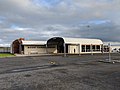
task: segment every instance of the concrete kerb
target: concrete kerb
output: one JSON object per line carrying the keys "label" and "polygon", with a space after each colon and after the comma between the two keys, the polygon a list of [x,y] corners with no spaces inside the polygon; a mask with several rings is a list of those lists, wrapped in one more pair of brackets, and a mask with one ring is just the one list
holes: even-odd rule
{"label": "concrete kerb", "polygon": [[25,57],[38,56],[54,56],[54,54],[40,54],[28,55],[16,54],[14,55],[17,57]]}
{"label": "concrete kerb", "polygon": [[33,57],[46,56],[58,56],[67,57],[72,55],[68,55],[64,56],[64,54],[38,54],[30,55],[18,54],[14,54],[14,56],[6,57],[0,57],[3,58],[8,58],[21,57]]}
{"label": "concrete kerb", "polygon": [[7,56],[9,57],[0,57],[1,58],[8,58],[21,57],[31,57],[44,56],[56,56],[52,54],[40,54],[32,55],[28,55],[18,54],[14,54],[14,56],[9,56],[11,57]]}
{"label": "concrete kerb", "polygon": [[63,55],[65,54],[61,53],[58,53],[60,54],[33,54],[29,55],[19,54],[15,54],[15,56],[19,57],[23,57],[36,56],[60,56],[66,57],[71,56],[75,55],[73,56],[80,56],[77,54],[66,54],[66,56]]}

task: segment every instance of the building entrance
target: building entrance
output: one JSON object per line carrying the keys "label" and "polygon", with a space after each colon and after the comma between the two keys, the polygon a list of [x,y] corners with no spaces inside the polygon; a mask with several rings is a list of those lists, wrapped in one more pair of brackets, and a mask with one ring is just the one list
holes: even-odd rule
{"label": "building entrance", "polygon": [[[64,53],[64,42],[63,38],[57,37],[53,38],[52,38],[48,40],[47,45],[49,49],[50,44],[51,45],[56,45],[57,47],[57,53]],[[65,45],[66,47],[65,53],[69,52],[68,51],[68,45]]]}

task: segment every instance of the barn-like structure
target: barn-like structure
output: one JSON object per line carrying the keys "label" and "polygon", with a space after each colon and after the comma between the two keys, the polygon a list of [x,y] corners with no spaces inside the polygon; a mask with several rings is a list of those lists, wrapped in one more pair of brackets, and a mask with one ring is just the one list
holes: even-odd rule
{"label": "barn-like structure", "polygon": [[63,53],[64,55],[69,54],[80,54],[93,53],[91,54],[96,53],[102,53],[103,51],[103,42],[99,39],[94,39],[78,38],[72,38],[58,37],[55,37],[51,38],[46,41],[28,41],[22,38],[18,39],[14,41],[13,42],[11,46],[12,50],[12,53],[23,54],[29,55],[32,54],[41,54],[56,53],[56,54]]}
{"label": "barn-like structure", "polygon": [[10,53],[19,54],[26,54],[24,55],[37,54],[46,53],[46,41],[30,41],[23,39],[25,38],[19,38],[21,39],[16,39],[16,40],[12,42],[11,49],[12,52]]}
{"label": "barn-like structure", "polygon": [[78,38],[71,38],[57,37],[52,37],[54,38],[50,38],[47,42],[47,47],[50,47],[51,45],[55,47],[56,47],[57,54],[58,53],[63,53],[74,54],[78,54],[93,53],[101,53],[102,52],[103,42],[99,39],[92,39]]}
{"label": "barn-like structure", "polygon": [[54,51],[57,49],[55,47],[51,46],[48,48],[46,46],[46,42],[48,41],[34,41],[26,40],[23,38],[19,38],[21,39],[16,39],[16,40],[12,42],[11,47],[11,53],[16,54],[23,54],[27,55],[36,54],[47,54],[48,52],[51,53],[55,52],[55,53],[58,51]]}

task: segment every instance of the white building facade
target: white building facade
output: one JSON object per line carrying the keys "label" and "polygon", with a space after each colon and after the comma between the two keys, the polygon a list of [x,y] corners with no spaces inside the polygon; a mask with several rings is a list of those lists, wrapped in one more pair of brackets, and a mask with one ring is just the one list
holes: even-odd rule
{"label": "white building facade", "polygon": [[46,41],[29,41],[25,40],[22,38],[18,39],[14,41],[13,42],[11,46],[12,50],[12,53],[23,54],[27,55],[36,54],[58,54],[62,53],[67,54],[88,54],[92,53],[90,54],[97,53],[103,53],[103,42],[99,39],[94,39],[78,38],[70,38],[58,37],[54,37],[52,38],[51,38]]}
{"label": "white building facade", "polygon": [[103,43],[100,39],[92,39],[78,38],[68,38],[58,37],[54,37],[52,38],[47,41],[47,45],[48,47],[51,46],[51,45],[56,47],[56,51],[58,51],[55,53],[59,53],[74,54],[78,54],[93,53],[102,53],[103,49],[102,51]]}

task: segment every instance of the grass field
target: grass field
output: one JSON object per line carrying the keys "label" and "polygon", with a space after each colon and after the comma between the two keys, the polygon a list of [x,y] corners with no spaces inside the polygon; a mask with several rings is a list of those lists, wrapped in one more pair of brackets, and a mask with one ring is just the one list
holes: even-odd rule
{"label": "grass field", "polygon": [[15,56],[13,54],[5,53],[0,53],[0,58],[6,57],[10,57]]}

